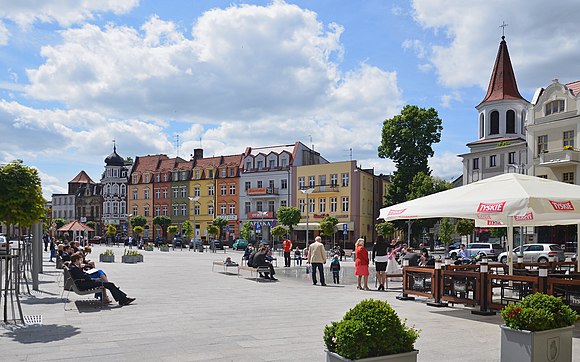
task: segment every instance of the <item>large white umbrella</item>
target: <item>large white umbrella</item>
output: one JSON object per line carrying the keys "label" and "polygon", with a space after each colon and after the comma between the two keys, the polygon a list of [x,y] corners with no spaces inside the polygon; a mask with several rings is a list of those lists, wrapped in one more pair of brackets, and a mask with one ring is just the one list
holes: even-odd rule
{"label": "large white umbrella", "polygon": [[[387,221],[399,219],[413,219],[447,217],[474,219],[477,226],[506,226],[508,230],[508,258],[511,275],[513,262],[511,256],[511,252],[513,248],[513,226],[531,226],[577,224],[580,230],[580,186],[521,174],[508,173],[473,183],[381,209],[379,218]],[[580,245],[580,231],[578,235]]]}

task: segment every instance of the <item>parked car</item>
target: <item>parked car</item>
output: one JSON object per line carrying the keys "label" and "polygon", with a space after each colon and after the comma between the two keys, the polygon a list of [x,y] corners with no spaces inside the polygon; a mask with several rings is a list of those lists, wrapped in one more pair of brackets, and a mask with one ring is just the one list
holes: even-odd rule
{"label": "parked car", "polygon": [[165,240],[161,237],[159,236],[155,238],[155,246],[158,247],[163,244],[166,244]]}
{"label": "parked car", "polygon": [[238,250],[242,249],[243,250],[247,248],[248,244],[248,240],[242,239],[236,239],[233,244],[232,247],[233,249]]}
{"label": "parked car", "polygon": [[9,247],[10,243],[8,242],[6,237],[2,235],[0,235],[0,254],[7,254],[8,252]]}
{"label": "parked car", "polygon": [[[498,255],[503,252],[503,248],[500,244],[492,243],[471,243],[466,246],[466,251],[468,256],[475,255],[480,255],[485,256],[493,260],[498,260]],[[455,260],[458,257],[459,249],[455,249],[450,252],[450,257]]]}
{"label": "parked car", "polygon": [[[523,246],[523,252],[524,262],[548,262],[550,256],[554,256],[556,261],[564,261],[565,259],[564,251],[556,244],[527,244]],[[513,260],[517,260],[517,258],[520,252],[520,248],[519,246],[513,249],[512,256]],[[502,263],[507,263],[507,252],[504,252],[499,255],[499,261]]]}
{"label": "parked car", "polygon": [[448,246],[448,250],[451,251],[456,249],[460,249],[459,248],[462,243],[460,242],[455,242],[453,243]]}
{"label": "parked car", "polygon": [[190,249],[195,249],[199,250],[202,246],[203,245],[203,241],[201,239],[197,239],[193,238],[190,241]]}
{"label": "parked car", "polygon": [[213,239],[215,240],[211,240],[210,245],[212,249],[223,249],[224,245],[222,241],[218,239]]}
{"label": "parked car", "polygon": [[173,239],[172,244],[173,247],[182,247],[183,243],[183,239],[179,236],[175,236]]}

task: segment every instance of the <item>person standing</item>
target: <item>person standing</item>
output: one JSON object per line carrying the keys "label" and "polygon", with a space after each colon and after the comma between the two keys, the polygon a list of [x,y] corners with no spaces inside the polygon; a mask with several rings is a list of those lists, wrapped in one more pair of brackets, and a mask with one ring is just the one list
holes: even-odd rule
{"label": "person standing", "polygon": [[333,283],[335,284],[339,284],[340,264],[339,260],[339,256],[335,254],[330,264],[330,269],[332,273],[333,277]]}
{"label": "person standing", "polygon": [[49,262],[53,262],[53,258],[55,257],[56,253],[56,244],[54,238],[50,238],[50,246],[49,244],[50,252],[50,258]]}
{"label": "person standing", "polygon": [[133,238],[134,237],[130,236],[128,238],[128,245],[130,249],[132,249],[133,243]]}
{"label": "person standing", "polygon": [[290,267],[291,265],[291,257],[292,243],[287,237],[283,242],[283,249],[284,255],[285,267]]}
{"label": "person standing", "polygon": [[[355,276],[357,276],[357,283],[358,281],[357,289],[370,290],[368,286],[369,267],[369,263],[368,252],[364,245],[364,239],[359,238],[355,244],[355,254],[356,258],[355,265]],[[361,282],[362,280],[365,286],[361,286]]]}
{"label": "person standing", "polygon": [[301,251],[298,246],[295,248],[294,255],[294,256],[296,264],[297,265],[301,266],[302,264],[302,258]]}
{"label": "person standing", "polygon": [[379,235],[376,241],[373,246],[372,253],[372,261],[375,265],[376,273],[377,280],[379,285],[377,290],[385,290],[386,276],[386,272],[388,260],[388,247],[387,243],[382,235]]}
{"label": "person standing", "polygon": [[320,236],[317,236],[314,243],[311,244],[308,249],[308,256],[307,263],[312,264],[312,279],[313,285],[317,285],[316,269],[318,269],[320,276],[321,285],[326,286],[324,274],[323,266],[326,262],[326,258],[324,245]]}

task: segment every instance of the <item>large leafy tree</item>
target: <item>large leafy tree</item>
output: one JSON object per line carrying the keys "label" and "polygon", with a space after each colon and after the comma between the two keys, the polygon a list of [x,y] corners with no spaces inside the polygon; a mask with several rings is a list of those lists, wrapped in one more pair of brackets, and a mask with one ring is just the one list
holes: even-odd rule
{"label": "large leafy tree", "polygon": [[193,225],[190,221],[186,220],[182,225],[182,233],[188,238],[186,239],[191,239],[194,233]]}
{"label": "large leafy tree", "polygon": [[223,231],[224,227],[228,225],[229,222],[226,219],[218,217],[213,220],[212,224],[218,227],[219,229],[219,239],[222,240],[223,238]]}
{"label": "large leafy tree", "polygon": [[252,223],[250,222],[244,222],[240,230],[240,236],[245,239],[247,240],[251,240],[250,239],[252,228]]}
{"label": "large leafy tree", "polygon": [[0,167],[0,221],[6,223],[9,231],[11,225],[19,225],[27,228],[40,219],[46,214],[44,208],[45,200],[42,195],[41,180],[36,169],[24,165],[22,160],[16,160]]}
{"label": "large leafy tree", "polygon": [[287,234],[288,230],[283,226],[279,225],[273,228],[272,227],[271,233],[274,237],[279,238],[280,238]]}
{"label": "large leafy tree", "polygon": [[336,232],[335,228],[338,223],[338,219],[334,217],[330,216],[327,216],[322,219],[320,223],[321,234],[325,236],[330,237]]}
{"label": "large leafy tree", "polygon": [[396,228],[394,224],[390,222],[381,222],[383,223],[376,224],[375,228],[378,234],[382,235],[384,237],[390,236],[394,234],[396,230]]}
{"label": "large leafy tree", "polygon": [[467,219],[458,219],[455,226],[455,230],[459,235],[466,236],[471,236],[473,232],[475,227],[475,223],[473,220]]}
{"label": "large leafy tree", "polygon": [[292,234],[295,226],[299,223],[301,218],[300,209],[293,207],[280,207],[277,212],[277,218],[280,223],[285,226],[289,228],[289,233]]}
{"label": "large leafy tree", "polygon": [[416,106],[406,105],[399,114],[383,122],[381,145],[377,148],[379,157],[392,159],[397,168],[393,175],[386,199],[387,206],[406,201],[409,187],[416,173],[423,172],[429,176],[430,172],[427,161],[434,153],[431,145],[440,141],[442,126],[442,122],[434,108],[427,109]]}
{"label": "large leafy tree", "polygon": [[130,223],[133,229],[134,228],[137,226],[139,226],[143,227],[147,224],[147,220],[144,216],[140,215],[137,215],[130,218]]}
{"label": "large leafy tree", "polygon": [[153,219],[153,224],[155,225],[159,225],[161,228],[163,234],[163,238],[166,239],[166,231],[167,227],[171,225],[171,219],[167,216],[161,215],[159,216],[155,216]]}
{"label": "large leafy tree", "polygon": [[56,229],[58,229],[65,225],[65,221],[64,220],[60,218],[55,218],[57,219],[53,219],[53,223],[56,224]]}

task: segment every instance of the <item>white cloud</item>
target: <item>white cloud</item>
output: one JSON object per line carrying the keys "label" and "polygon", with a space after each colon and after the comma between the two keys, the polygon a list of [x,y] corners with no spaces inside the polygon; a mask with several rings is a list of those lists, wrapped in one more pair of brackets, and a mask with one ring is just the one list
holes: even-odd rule
{"label": "white cloud", "polygon": [[7,28],[4,23],[0,19],[0,46],[2,46],[8,44],[8,41],[10,34],[9,30]]}
{"label": "white cloud", "polygon": [[477,0],[461,2],[445,0],[413,0],[414,19],[423,27],[438,33],[443,30],[450,41],[449,45],[433,45],[430,59],[442,84],[451,87],[466,87],[476,85],[484,89],[487,87],[500,40],[501,32],[499,25],[504,21],[510,25],[506,28],[506,38],[519,87],[530,89],[549,84],[551,79],[557,77],[566,81],[578,80],[580,72],[577,60],[580,56],[580,36],[577,30],[577,17],[575,12],[569,9],[577,9],[577,0],[561,0],[556,8],[549,2],[518,0],[508,2],[497,0]]}
{"label": "white cloud", "polygon": [[425,58],[426,54],[426,50],[424,45],[423,42],[417,39],[406,39],[402,44],[403,49],[407,50],[410,49],[414,51],[417,57],[417,58],[421,59]]}
{"label": "white cloud", "polygon": [[444,152],[440,154],[436,154],[428,160],[429,167],[432,169],[432,175],[449,181],[454,179],[462,174],[463,170],[462,159],[455,154],[448,152]]}
{"label": "white cloud", "polygon": [[452,93],[442,95],[441,98],[441,106],[444,108],[451,108],[451,102],[453,101],[457,102],[461,102],[462,98],[461,93],[457,91],[450,92]]}
{"label": "white cloud", "polygon": [[35,22],[55,22],[62,26],[69,26],[73,24],[81,23],[87,20],[94,19],[95,15],[100,13],[111,12],[115,14],[122,14],[126,13],[138,5],[139,0],[92,0],[88,1],[68,0],[30,0],[24,1],[0,0],[0,18],[9,19],[24,28],[29,26]]}

